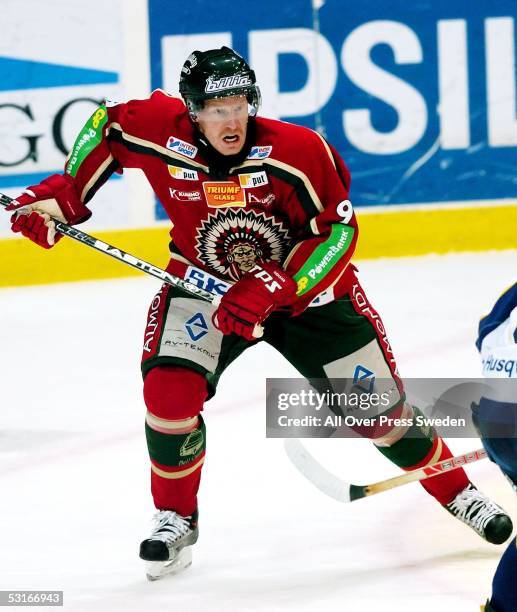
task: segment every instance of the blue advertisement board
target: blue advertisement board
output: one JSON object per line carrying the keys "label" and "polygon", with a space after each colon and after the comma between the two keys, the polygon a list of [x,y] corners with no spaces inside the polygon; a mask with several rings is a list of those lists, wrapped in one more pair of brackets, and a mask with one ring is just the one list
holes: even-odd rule
{"label": "blue advertisement board", "polygon": [[149,0],[152,87],[161,87],[174,93],[182,62],[194,48],[207,49],[227,43],[247,58],[255,69],[264,100],[262,114],[317,128],[339,151],[352,171],[352,200],[359,205],[374,205],[482,200],[491,201],[517,197],[517,130],[515,56],[515,20],[517,4],[514,0],[477,0],[474,4],[463,0],[432,0],[416,2],[369,0],[357,4],[335,0],[292,0],[288,3],[264,0],[259,4],[233,1],[174,3],[163,0]]}

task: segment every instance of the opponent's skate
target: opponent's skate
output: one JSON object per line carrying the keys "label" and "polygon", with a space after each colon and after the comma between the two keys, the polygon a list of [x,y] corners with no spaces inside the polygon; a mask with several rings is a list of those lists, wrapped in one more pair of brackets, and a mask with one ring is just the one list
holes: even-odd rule
{"label": "opponent's skate", "polygon": [[501,544],[507,540],[511,534],[513,527],[511,519],[502,508],[493,502],[485,495],[479,491],[471,484],[470,484],[462,491],[448,504],[444,506],[450,513],[473,529],[487,541],[494,544]]}
{"label": "opponent's skate", "polygon": [[156,580],[166,575],[175,574],[190,566],[192,562],[191,546],[196,542],[198,537],[197,518],[197,512],[188,517],[184,517],[173,511],[163,510],[156,513],[153,518],[155,522],[151,535],[140,544],[140,557],[146,561],[146,572],[148,580]]}

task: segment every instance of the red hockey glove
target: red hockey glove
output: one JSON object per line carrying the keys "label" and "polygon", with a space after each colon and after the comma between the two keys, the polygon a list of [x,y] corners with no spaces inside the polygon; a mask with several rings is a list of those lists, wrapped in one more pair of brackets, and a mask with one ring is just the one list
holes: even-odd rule
{"label": "red hockey glove", "polygon": [[73,178],[67,175],[54,174],[45,179],[39,184],[28,188],[5,209],[16,212],[11,216],[12,232],[18,232],[44,248],[51,248],[62,236],[56,232],[54,219],[71,224],[78,223],[87,219],[91,216],[91,211],[81,202],[76,193],[73,184]]}
{"label": "red hockey glove", "polygon": [[281,307],[290,305],[296,299],[297,284],[279,265],[273,262],[257,265],[230,288],[222,298],[219,306],[213,317],[214,324],[224,335],[235,333],[250,341],[254,339],[253,332],[256,325],[260,325],[270,313]]}

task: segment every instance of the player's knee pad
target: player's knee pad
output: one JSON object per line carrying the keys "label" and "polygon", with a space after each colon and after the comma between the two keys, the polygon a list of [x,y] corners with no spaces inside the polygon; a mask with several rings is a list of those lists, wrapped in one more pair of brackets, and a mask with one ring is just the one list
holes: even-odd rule
{"label": "player's knee pad", "polygon": [[[157,366],[148,372],[144,381],[144,398],[150,417],[156,419],[155,428],[159,430],[161,425],[166,429],[179,429],[183,428],[181,421],[187,421],[199,415],[207,395],[207,383],[205,377],[196,371],[187,368],[174,366]],[[191,424],[187,422],[183,425],[188,429]],[[160,420],[167,422],[160,424]]]}

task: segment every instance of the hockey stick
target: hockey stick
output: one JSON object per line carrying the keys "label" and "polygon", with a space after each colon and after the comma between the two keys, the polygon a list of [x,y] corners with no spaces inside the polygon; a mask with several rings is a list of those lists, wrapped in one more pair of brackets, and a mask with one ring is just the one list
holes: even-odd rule
{"label": "hockey stick", "polygon": [[[143,272],[204,300],[211,303],[217,307],[221,301],[221,297],[204,290],[191,283],[171,274],[160,268],[120,249],[71,226],[54,219],[56,230],[60,233],[87,246],[112,257],[127,265]],[[0,193],[0,205],[6,207],[14,200],[6,195]],[[263,328],[257,324],[252,335],[256,338],[260,338],[263,334]]]}
{"label": "hockey stick", "polygon": [[291,461],[300,472],[305,477],[322,492],[338,501],[347,503],[410,483],[442,474],[487,457],[486,451],[481,449],[445,460],[389,479],[366,485],[359,485],[347,483],[328,471],[308,452],[299,439],[291,438],[285,440],[284,444],[286,452]]}

